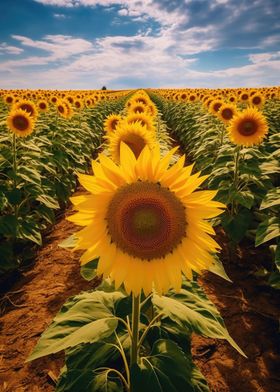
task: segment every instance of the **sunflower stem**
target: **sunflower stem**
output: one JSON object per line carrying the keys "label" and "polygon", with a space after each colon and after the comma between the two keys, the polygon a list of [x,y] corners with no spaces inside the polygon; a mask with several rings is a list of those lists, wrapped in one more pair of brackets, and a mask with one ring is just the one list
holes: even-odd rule
{"label": "sunflower stem", "polygon": [[132,335],[131,350],[130,367],[132,367],[138,360],[138,347],[139,333],[140,313],[140,295],[136,296],[132,295]]}
{"label": "sunflower stem", "polygon": [[[17,143],[16,134],[13,134],[12,143],[12,156],[13,174],[13,185],[14,191],[17,187]],[[14,214],[17,222],[18,218],[18,205],[17,203],[13,205],[14,209]]]}
{"label": "sunflower stem", "polygon": [[[234,167],[233,186],[233,190],[234,192],[237,191],[238,185],[239,167],[240,153],[241,148],[239,145],[236,149],[234,160]],[[237,211],[236,210],[235,200],[233,199],[232,203],[232,207],[231,212],[233,216]]]}

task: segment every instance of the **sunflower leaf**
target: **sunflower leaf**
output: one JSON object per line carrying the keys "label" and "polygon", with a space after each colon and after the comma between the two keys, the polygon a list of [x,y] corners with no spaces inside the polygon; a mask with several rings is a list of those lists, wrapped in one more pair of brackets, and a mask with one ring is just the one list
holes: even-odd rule
{"label": "sunflower leaf", "polygon": [[64,305],[45,332],[44,332],[28,360],[29,361],[64,350],[70,347],[74,347],[82,343],[93,343],[107,338],[114,332],[118,325],[118,322],[114,316],[115,307],[118,300],[124,296],[121,292],[108,293],[101,291],[96,291],[91,293],[83,293],[69,299]]}
{"label": "sunflower leaf", "polygon": [[163,318],[167,317],[170,321],[183,327],[188,331],[196,333],[200,335],[212,338],[226,339],[239,353],[246,357],[245,353],[241,349],[230,336],[219,313],[213,304],[195,283],[185,282],[179,293],[171,291],[168,297],[155,294],[154,293],[152,301],[158,312],[164,314]]}

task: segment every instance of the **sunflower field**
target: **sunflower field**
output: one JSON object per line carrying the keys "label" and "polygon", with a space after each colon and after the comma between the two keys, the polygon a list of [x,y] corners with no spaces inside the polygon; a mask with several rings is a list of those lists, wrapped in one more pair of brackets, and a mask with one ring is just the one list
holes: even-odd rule
{"label": "sunflower field", "polygon": [[280,387],[276,369],[280,356],[276,349],[280,279],[280,131],[280,89],[276,87],[265,88],[108,90],[53,91],[49,90],[0,90],[0,323],[2,331],[0,342],[0,391],[13,392],[41,391],[72,392],[216,392],[278,391]]}

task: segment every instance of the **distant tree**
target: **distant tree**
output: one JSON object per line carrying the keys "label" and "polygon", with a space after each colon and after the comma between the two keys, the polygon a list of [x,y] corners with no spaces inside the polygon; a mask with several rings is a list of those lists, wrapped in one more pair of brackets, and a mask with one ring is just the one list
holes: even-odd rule
{"label": "distant tree", "polygon": [[107,90],[106,86],[103,86],[101,90]]}

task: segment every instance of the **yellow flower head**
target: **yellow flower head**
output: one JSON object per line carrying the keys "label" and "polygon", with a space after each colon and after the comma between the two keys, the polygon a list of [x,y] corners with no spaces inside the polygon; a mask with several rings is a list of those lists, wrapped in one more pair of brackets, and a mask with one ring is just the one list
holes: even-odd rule
{"label": "yellow flower head", "polygon": [[111,114],[105,119],[104,124],[104,130],[108,132],[108,133],[113,132],[115,131],[117,126],[122,120],[122,116],[118,114]]}
{"label": "yellow flower head", "polygon": [[137,158],[143,149],[147,145],[152,150],[156,142],[155,135],[147,130],[146,126],[142,126],[139,122],[129,124],[123,120],[116,128],[115,132],[108,135],[106,138],[108,142],[109,151],[112,158],[118,164],[120,160],[120,146],[122,142],[129,146],[132,151]]}
{"label": "yellow flower head", "polygon": [[237,111],[236,106],[231,104],[226,103],[222,105],[221,104],[220,110],[219,108],[218,115],[219,119],[223,121],[226,124],[228,124],[237,113]]}
{"label": "yellow flower head", "polygon": [[146,127],[148,131],[155,132],[155,128],[152,116],[146,113],[131,113],[133,114],[129,114],[125,119],[125,121],[129,124],[131,124],[135,122],[140,122],[141,125]]}
{"label": "yellow flower head", "polygon": [[179,291],[182,281],[182,272],[191,280],[193,271],[199,272],[210,267],[214,263],[210,253],[216,252],[220,247],[213,239],[214,230],[206,220],[220,214],[225,205],[212,200],[216,196],[217,191],[195,191],[206,178],[198,173],[191,175],[192,166],[184,167],[184,155],[170,168],[169,163],[176,148],[168,152],[164,157],[160,157],[160,150],[158,146],[151,152],[148,147],[144,147],[137,160],[128,146],[122,142],[119,166],[103,154],[99,154],[99,160],[92,163],[94,176],[81,174],[78,179],[90,194],[75,197],[71,200],[79,211],[68,219],[84,228],[75,234],[77,241],[75,249],[86,250],[81,259],[81,263],[85,264],[94,259],[99,258],[97,274],[112,278],[117,289],[123,283],[127,292],[139,295],[142,289],[147,296],[153,289],[160,293],[165,293],[171,286]]}
{"label": "yellow flower head", "polygon": [[45,100],[41,99],[37,102],[37,106],[39,110],[39,111],[43,112],[47,112],[49,107],[48,102]]}
{"label": "yellow flower head", "polygon": [[20,100],[20,101],[14,104],[13,109],[15,110],[20,109],[24,110],[29,113],[32,118],[36,120],[37,115],[38,117],[38,112],[35,103],[30,100]]}
{"label": "yellow flower head", "polygon": [[250,146],[260,144],[268,132],[268,125],[266,119],[257,109],[253,108],[249,108],[245,110],[236,114],[231,121],[229,125],[229,129],[230,138],[232,142],[238,145]]}
{"label": "yellow flower head", "polygon": [[12,110],[7,118],[7,125],[10,130],[15,134],[20,137],[25,137],[29,135],[33,132],[34,128],[34,121],[30,114],[24,110],[20,109],[16,109],[18,110]]}

